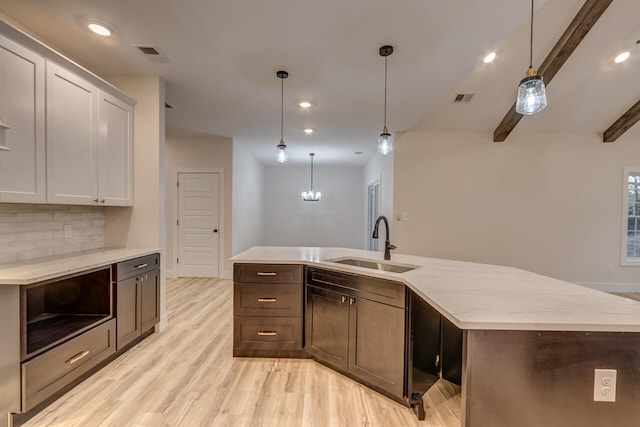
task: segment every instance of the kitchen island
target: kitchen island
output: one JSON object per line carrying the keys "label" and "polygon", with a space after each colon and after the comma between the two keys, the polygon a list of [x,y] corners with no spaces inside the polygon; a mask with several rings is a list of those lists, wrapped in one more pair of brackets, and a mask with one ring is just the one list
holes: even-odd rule
{"label": "kitchen island", "polygon": [[[416,267],[401,274],[340,263],[345,258],[372,260],[383,264],[382,253],[341,248],[285,247],[254,247],[231,258],[236,263],[301,264],[310,267],[399,282],[462,333],[461,355],[462,425],[466,427],[527,425],[568,426],[603,425],[636,426],[640,415],[640,303],[587,288],[514,268],[456,261],[394,254],[391,263]],[[595,378],[595,369],[616,370],[615,388],[598,383]],[[404,345],[407,353],[414,343]],[[408,332],[406,340],[412,341]]]}

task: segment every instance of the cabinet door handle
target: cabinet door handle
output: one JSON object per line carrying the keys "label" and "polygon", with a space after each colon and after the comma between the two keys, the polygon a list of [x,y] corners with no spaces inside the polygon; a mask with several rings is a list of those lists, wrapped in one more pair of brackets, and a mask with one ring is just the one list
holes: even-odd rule
{"label": "cabinet door handle", "polygon": [[258,331],[258,336],[275,336],[277,335],[277,331]]}
{"label": "cabinet door handle", "polygon": [[257,298],[258,302],[265,303],[270,303],[277,302],[277,298]]}
{"label": "cabinet door handle", "polygon": [[344,303],[347,301],[347,297],[346,296],[342,296],[341,298],[341,302]]}
{"label": "cabinet door handle", "polygon": [[355,304],[355,298],[349,298],[349,304],[351,305]]}
{"label": "cabinet door handle", "polygon": [[88,355],[89,355],[90,351],[89,350],[85,350],[78,353],[67,360],[64,362],[70,364],[74,364]]}
{"label": "cabinet door handle", "polygon": [[136,265],[135,268],[138,269],[144,268],[148,266],[148,264],[147,263],[143,263],[143,264]]}
{"label": "cabinet door handle", "polygon": [[260,276],[275,276],[278,274],[275,272],[257,272],[257,275]]}

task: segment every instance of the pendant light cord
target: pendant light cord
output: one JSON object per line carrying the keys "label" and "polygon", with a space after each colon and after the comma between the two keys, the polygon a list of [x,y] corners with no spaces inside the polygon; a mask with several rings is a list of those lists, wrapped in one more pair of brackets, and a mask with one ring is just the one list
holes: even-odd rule
{"label": "pendant light cord", "polygon": [[311,191],[313,192],[313,161],[314,156],[311,156]]}
{"label": "pendant light cord", "polygon": [[533,40],[533,25],[534,5],[534,0],[531,0],[531,13],[530,34],[530,68],[533,68],[532,64],[532,60]]}
{"label": "pendant light cord", "polygon": [[387,108],[387,62],[388,56],[385,56],[385,74],[384,95],[384,128],[386,128]]}
{"label": "pendant light cord", "polygon": [[283,92],[284,78],[281,77],[281,140],[283,140],[283,107],[284,99]]}

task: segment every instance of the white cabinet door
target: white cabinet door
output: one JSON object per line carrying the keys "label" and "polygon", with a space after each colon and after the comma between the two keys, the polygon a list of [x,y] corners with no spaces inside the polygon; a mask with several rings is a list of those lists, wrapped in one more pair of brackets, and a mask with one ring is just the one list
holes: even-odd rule
{"label": "white cabinet door", "polygon": [[46,92],[47,120],[47,203],[74,204],[98,204],[98,194],[97,111],[97,88],[92,84],[48,60],[47,65],[47,87]]}
{"label": "white cabinet door", "polygon": [[99,172],[98,191],[99,203],[114,206],[132,206],[133,202],[133,107],[99,89],[98,94],[99,141],[99,159],[98,168]]}
{"label": "white cabinet door", "polygon": [[45,62],[42,57],[0,35],[0,116],[8,128],[4,132],[4,144],[10,151],[0,151],[0,202],[23,203],[44,203],[46,199],[45,180],[45,92]]}

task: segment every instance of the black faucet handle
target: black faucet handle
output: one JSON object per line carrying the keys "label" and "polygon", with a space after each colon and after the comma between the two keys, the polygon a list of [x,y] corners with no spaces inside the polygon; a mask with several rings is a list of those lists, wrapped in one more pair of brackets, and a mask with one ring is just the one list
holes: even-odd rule
{"label": "black faucet handle", "polygon": [[394,245],[390,244],[388,246],[387,244],[387,248],[390,250],[394,250],[398,248]]}

